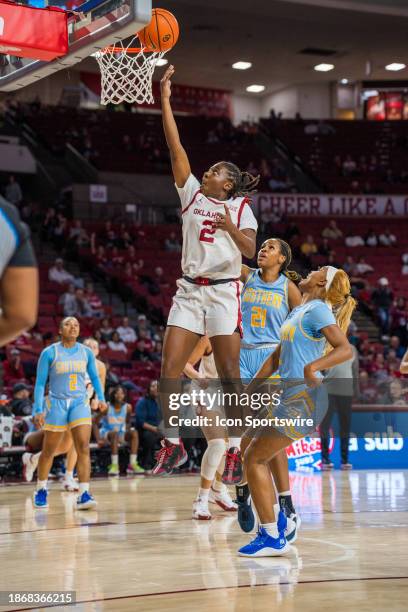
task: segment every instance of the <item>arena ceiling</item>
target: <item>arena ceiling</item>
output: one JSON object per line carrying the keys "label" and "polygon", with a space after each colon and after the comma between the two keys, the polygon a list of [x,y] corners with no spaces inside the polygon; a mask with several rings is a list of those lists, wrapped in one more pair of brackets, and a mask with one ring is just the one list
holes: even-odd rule
{"label": "arena ceiling", "polygon": [[[263,96],[293,84],[334,81],[347,77],[351,81],[369,79],[408,79],[408,68],[394,74],[386,71],[384,66],[392,62],[408,63],[408,9],[406,0],[359,0],[355,2],[348,0],[176,0],[175,0],[160,0],[152,4],[171,10],[179,20],[181,28],[180,41],[167,57],[176,67],[175,82],[227,89],[239,94],[246,94],[246,85],[263,83],[266,87]],[[253,67],[246,71],[233,70],[230,65],[237,60],[252,61]],[[335,69],[328,73],[317,73],[312,66],[321,62],[334,63]],[[302,54],[302,50],[310,48],[331,51],[333,55],[315,54]],[[90,59],[81,63],[81,69],[95,68],[94,61]],[[371,68],[367,74],[367,63]]]}

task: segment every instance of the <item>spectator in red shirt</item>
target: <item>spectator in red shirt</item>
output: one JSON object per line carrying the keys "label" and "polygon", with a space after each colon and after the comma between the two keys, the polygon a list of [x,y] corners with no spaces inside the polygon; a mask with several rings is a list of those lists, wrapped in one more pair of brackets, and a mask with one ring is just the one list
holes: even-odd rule
{"label": "spectator in red shirt", "polygon": [[4,382],[8,385],[14,382],[20,381],[25,379],[25,373],[21,362],[20,351],[17,349],[11,349],[10,354],[10,359],[3,361],[3,376]]}

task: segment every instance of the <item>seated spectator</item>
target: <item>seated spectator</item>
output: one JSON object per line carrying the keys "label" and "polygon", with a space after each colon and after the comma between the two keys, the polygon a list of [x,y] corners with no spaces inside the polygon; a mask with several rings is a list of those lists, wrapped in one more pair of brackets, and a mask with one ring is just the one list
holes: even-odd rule
{"label": "seated spectator", "polygon": [[9,178],[8,183],[5,190],[5,196],[8,201],[18,207],[22,201],[23,197],[22,191],[20,185],[13,175],[10,175]]}
{"label": "seated spectator", "polygon": [[309,257],[317,253],[317,247],[314,241],[314,239],[312,235],[307,235],[305,242],[301,245],[300,249],[303,255],[307,257]]}
{"label": "seated spectator", "polygon": [[181,244],[179,240],[177,238],[175,232],[171,232],[169,236],[165,241],[165,249],[166,251],[175,252],[181,252]]}
{"label": "seated spectator", "polygon": [[92,316],[98,317],[102,316],[104,311],[102,302],[100,298],[96,292],[95,293],[94,287],[92,282],[89,282],[86,284],[85,297],[89,304],[91,308],[92,312]]}
{"label": "seated spectator", "polygon": [[385,347],[385,351],[384,351],[387,358],[389,355],[390,351],[394,351],[397,358],[400,360],[403,358],[405,351],[405,347],[401,345],[401,341],[399,337],[395,335],[390,338],[388,347]]}
{"label": "seated spectator", "polygon": [[346,177],[354,176],[356,173],[357,169],[357,165],[351,155],[347,155],[342,165],[343,175]]}
{"label": "seated spectator", "polygon": [[355,274],[363,276],[366,274],[374,272],[374,268],[369,264],[366,262],[364,257],[360,257],[357,264],[355,266]]}
{"label": "seated spectator", "polygon": [[396,301],[392,307],[390,312],[391,318],[391,333],[399,338],[402,344],[405,346],[408,344],[408,310],[406,300],[404,297],[399,297]]}
{"label": "seated spectator", "polygon": [[114,330],[111,326],[108,318],[103,318],[101,326],[99,330],[101,337],[103,341],[108,342],[111,338],[114,331]]}
{"label": "seated spectator", "polygon": [[132,343],[136,342],[137,338],[135,330],[129,324],[129,317],[123,317],[121,325],[116,330],[120,337],[123,342],[128,343]]}
{"label": "seated spectator", "polygon": [[373,362],[370,369],[371,374],[378,383],[386,382],[389,378],[389,370],[388,365],[385,360],[383,353],[377,353]]}
{"label": "seated spectator", "polygon": [[5,384],[7,385],[25,378],[25,373],[21,361],[21,355],[18,349],[13,348],[10,352],[10,358],[3,361],[3,379]]}
{"label": "seated spectator", "polygon": [[341,267],[339,262],[337,261],[336,256],[336,252],[334,251],[330,251],[329,256],[328,254],[327,260],[325,265],[333,266],[334,267],[339,268]]}
{"label": "seated spectator", "polygon": [[378,239],[376,234],[375,234],[374,230],[370,229],[365,238],[365,242],[366,246],[374,247],[378,246]]}
{"label": "seated spectator", "polygon": [[318,249],[318,254],[321,255],[325,256],[329,255],[329,254],[331,250],[328,238],[323,238],[323,240]]}
{"label": "seated spectator", "polygon": [[154,455],[160,441],[163,437],[160,427],[162,419],[162,415],[160,407],[158,403],[158,386],[157,381],[151,381],[148,386],[145,397],[140,399],[137,403],[135,409],[135,422],[139,435],[141,449],[140,456],[140,463],[144,469],[151,469],[155,463]]}
{"label": "seated spectator", "polygon": [[83,228],[82,229],[82,224],[81,220],[75,220],[72,226],[69,231],[68,239],[70,239],[77,238],[80,234]]}
{"label": "seated spectator", "polygon": [[19,417],[30,416],[32,413],[32,402],[30,398],[31,390],[29,386],[22,382],[14,384],[12,391],[12,399],[9,404],[9,408],[10,408],[14,416]]}
{"label": "seated spectator", "polygon": [[158,342],[155,342],[154,350],[151,354],[151,360],[155,362],[160,362],[162,357],[162,342],[160,341],[156,341]]}
{"label": "seated spectator", "polygon": [[402,255],[402,264],[403,262],[401,273],[404,275],[408,275],[408,253],[406,253]]}
{"label": "seated spectator", "polygon": [[100,329],[95,329],[97,330],[94,330],[93,336],[98,343],[101,351],[106,349],[107,347],[107,342],[102,336]]}
{"label": "seated spectator", "polygon": [[83,289],[77,288],[75,291],[75,311],[71,316],[75,316],[80,318],[87,317],[92,317],[93,313],[92,309],[86,297]]}
{"label": "seated spectator", "polygon": [[378,388],[375,382],[369,378],[367,371],[361,370],[359,376],[359,393],[358,402],[364,404],[372,404],[376,403],[377,396],[378,392]]}
{"label": "seated spectator", "polygon": [[393,294],[389,287],[389,283],[387,277],[383,277],[378,280],[378,287],[373,292],[371,296],[371,302],[376,308],[383,334],[387,334],[389,332],[390,320],[390,308],[393,302]]}
{"label": "seated spectator", "polygon": [[[116,373],[112,370],[110,362],[106,362],[106,382],[105,386],[107,395],[113,386],[114,387],[115,387],[121,383],[120,378]],[[96,334],[95,337],[96,339]]]}
{"label": "seated spectator", "polygon": [[149,278],[148,283],[148,288],[151,295],[158,295],[163,292],[163,290],[168,288],[169,286],[168,280],[167,280],[162,267],[158,266],[155,269],[153,276]]}
{"label": "seated spectator", "polygon": [[145,331],[148,338],[151,339],[153,334],[152,333],[152,328],[150,324],[147,319],[146,315],[142,314],[139,314],[137,320],[136,333],[139,338],[141,333],[141,332]]}
{"label": "seated spectator", "polygon": [[133,351],[132,356],[132,360],[146,362],[151,360],[151,353],[147,351],[144,340],[138,340],[137,342],[136,349]]}
{"label": "seated spectator", "polygon": [[339,229],[335,220],[330,220],[329,225],[325,228],[323,229],[322,233],[322,237],[325,238],[332,240],[336,240],[342,238],[343,236],[343,232]]}
{"label": "seated spectator", "polygon": [[121,339],[117,331],[113,331],[112,337],[108,342],[108,348],[113,351],[118,352],[122,352],[127,354],[127,350],[126,346],[122,340]]}
{"label": "seated spectator", "polygon": [[75,281],[76,281],[73,275],[68,272],[64,267],[63,259],[59,258],[55,260],[54,266],[49,269],[48,275],[49,281],[55,282],[61,284],[65,284],[72,283],[77,286]]}
{"label": "seated spectator", "polygon": [[96,441],[100,447],[109,445],[111,449],[111,465],[109,466],[108,475],[118,476],[120,471],[119,468],[119,445],[125,442],[129,443],[130,447],[130,461],[127,470],[127,474],[134,474],[143,472],[137,461],[137,455],[139,443],[138,431],[131,427],[131,420],[132,406],[126,402],[126,391],[120,384],[110,392],[110,397],[107,408],[107,411],[103,413],[99,412],[95,418],[93,429]]}
{"label": "seated spectator", "polygon": [[388,227],[379,237],[379,244],[382,246],[395,246],[397,241],[395,235],[391,233],[390,229]]}
{"label": "seated spectator", "polygon": [[345,262],[343,265],[343,268],[346,273],[350,276],[354,276],[355,275],[355,271],[356,265],[352,256],[348,255]]}
{"label": "seated spectator", "polygon": [[66,292],[61,295],[59,299],[59,303],[62,307],[64,317],[65,316],[75,316],[76,310],[76,300],[75,287],[73,283],[70,283]]}
{"label": "seated spectator", "polygon": [[143,340],[144,342],[146,351],[150,353],[153,351],[154,347],[154,343],[150,336],[147,329],[140,329],[139,334],[138,340]]}
{"label": "seated spectator", "polygon": [[345,239],[345,245],[348,247],[352,247],[365,246],[365,244],[364,240],[361,236],[357,235],[355,235],[349,234]]}

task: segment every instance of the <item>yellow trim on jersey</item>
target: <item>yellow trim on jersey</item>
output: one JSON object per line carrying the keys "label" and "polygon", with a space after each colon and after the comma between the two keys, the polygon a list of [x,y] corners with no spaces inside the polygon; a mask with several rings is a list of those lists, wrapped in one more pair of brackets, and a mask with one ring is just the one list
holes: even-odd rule
{"label": "yellow trim on jersey", "polygon": [[59,432],[65,431],[68,429],[68,425],[57,425],[46,423],[48,424],[45,424],[43,429],[46,430],[50,431]]}
{"label": "yellow trim on jersey", "polygon": [[91,417],[85,417],[83,418],[77,419],[69,423],[69,427],[72,428],[82,424],[87,424],[91,425],[92,424],[92,420]]}
{"label": "yellow trim on jersey", "polygon": [[307,338],[315,342],[320,342],[325,341],[325,337],[324,336],[321,338],[314,338],[305,332],[302,325],[303,316],[307,313],[305,311],[301,316],[299,320],[299,328],[302,334]]}
{"label": "yellow trim on jersey", "polygon": [[290,310],[289,299],[288,294],[288,290],[289,280],[286,276],[286,281],[284,287],[284,292],[286,301],[286,305],[287,305],[289,312]]}

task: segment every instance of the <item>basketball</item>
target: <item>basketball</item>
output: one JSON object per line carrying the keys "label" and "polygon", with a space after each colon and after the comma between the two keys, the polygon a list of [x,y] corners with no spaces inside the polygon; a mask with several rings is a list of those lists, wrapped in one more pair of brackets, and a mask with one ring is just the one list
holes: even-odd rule
{"label": "basketball", "polygon": [[175,45],[179,36],[179,26],[177,21],[173,14],[166,10],[158,8],[152,10],[152,18],[149,24],[142,30],[138,34],[141,44],[147,49],[151,51],[167,51]]}

